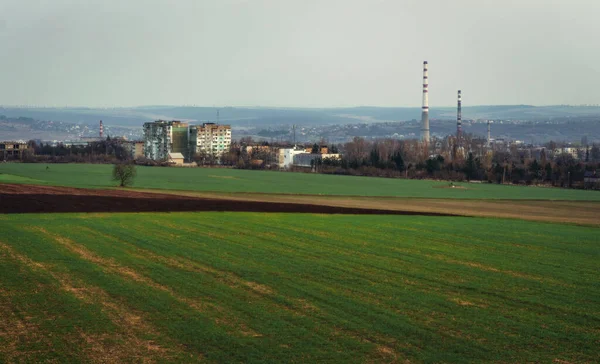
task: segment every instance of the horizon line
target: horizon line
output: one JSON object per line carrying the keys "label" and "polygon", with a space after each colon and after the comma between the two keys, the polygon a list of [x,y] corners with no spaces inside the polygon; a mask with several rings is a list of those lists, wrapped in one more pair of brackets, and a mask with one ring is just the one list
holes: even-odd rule
{"label": "horizon line", "polygon": [[[421,106],[381,106],[367,105],[345,106],[276,106],[254,105],[230,105],[218,106],[175,104],[171,105],[165,104],[162,105],[158,104],[151,105],[123,106],[47,106],[25,105],[0,105],[0,108],[31,109],[89,109],[93,110],[112,109],[130,109],[172,107],[211,108],[216,109],[239,108],[291,109],[342,109],[365,108],[386,108],[409,109],[416,108],[420,110]],[[462,108],[483,107],[558,107],[600,107],[600,104],[543,104],[539,105],[527,104],[478,104],[474,105],[464,106]],[[439,106],[429,107],[433,109],[438,108],[442,109],[451,108],[456,108],[456,105]]]}

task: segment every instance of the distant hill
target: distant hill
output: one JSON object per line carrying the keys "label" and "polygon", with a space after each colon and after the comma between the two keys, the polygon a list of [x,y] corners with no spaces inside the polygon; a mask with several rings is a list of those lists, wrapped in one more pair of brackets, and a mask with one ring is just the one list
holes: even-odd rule
{"label": "distant hill", "polygon": [[[360,122],[398,121],[419,120],[421,112],[420,107],[404,108],[370,107],[365,106],[349,108],[325,108],[313,109],[309,108],[227,107],[219,108],[220,121],[235,126],[251,127],[290,124],[307,126],[314,125],[349,124]],[[145,106],[129,108],[32,108],[0,107],[0,114],[9,117],[29,117],[37,120],[58,121],[82,124],[97,124],[100,119],[107,125],[124,126],[138,126],[145,122],[161,118],[186,120],[200,122],[217,120],[217,107],[167,106]],[[506,106],[471,106],[463,108],[463,119],[509,119],[532,120],[550,120],[557,117],[575,117],[596,115],[600,117],[600,107],[556,106],[504,105]],[[432,107],[430,111],[431,118],[441,118],[448,119],[455,118],[456,112],[455,107]]]}

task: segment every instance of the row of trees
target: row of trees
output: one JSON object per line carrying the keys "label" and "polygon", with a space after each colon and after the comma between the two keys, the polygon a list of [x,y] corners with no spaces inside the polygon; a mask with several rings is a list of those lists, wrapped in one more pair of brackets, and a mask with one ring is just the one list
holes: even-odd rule
{"label": "row of trees", "polygon": [[538,158],[528,157],[524,150],[512,149],[504,152],[487,150],[480,154],[468,153],[451,158],[439,155],[424,157],[422,146],[417,141],[379,140],[371,142],[359,137],[353,140],[343,145],[344,154],[340,160],[324,159],[314,161],[314,170],[323,173],[328,173],[416,178],[430,178],[459,181],[464,180],[476,180],[495,183],[545,184],[556,186],[566,186],[575,187],[582,186],[585,172],[600,169],[600,158],[597,163],[589,158],[588,162],[576,160],[569,154],[562,154],[555,158],[549,158],[543,150]]}
{"label": "row of trees", "polygon": [[106,140],[91,142],[83,146],[66,146],[62,144],[52,145],[48,143],[44,144],[39,144],[34,141],[28,141],[28,147],[19,158],[24,162],[28,162],[33,163],[37,162],[56,163],[112,163],[129,160],[131,158],[129,152],[119,140],[111,139],[109,136]]}

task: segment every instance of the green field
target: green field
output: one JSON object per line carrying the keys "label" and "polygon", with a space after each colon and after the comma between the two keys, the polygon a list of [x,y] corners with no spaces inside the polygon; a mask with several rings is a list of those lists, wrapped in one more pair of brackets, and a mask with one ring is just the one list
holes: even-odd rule
{"label": "green field", "polygon": [[[138,175],[133,187],[142,188],[198,191],[311,194],[362,196],[385,196],[431,198],[488,199],[519,199],[600,201],[600,194],[596,191],[588,191],[489,184],[459,184],[465,188],[457,189],[448,188],[447,182],[327,175],[316,174],[256,171],[216,168],[180,168],[138,167]],[[115,182],[110,180],[112,165],[68,164],[32,164],[6,163],[0,165],[0,182],[11,183],[27,183],[92,188],[103,188],[115,186]]]}
{"label": "green field", "polygon": [[[154,361],[263,362],[508,362],[597,362],[600,341],[600,235],[597,228],[481,218],[233,213],[87,214],[0,215],[0,361]],[[173,169],[174,173],[256,175],[250,172]],[[63,166],[100,175],[107,167]],[[141,171],[143,181],[164,168]],[[309,178],[302,175],[263,173],[267,176]],[[41,178],[32,165],[25,168],[31,178]]]}

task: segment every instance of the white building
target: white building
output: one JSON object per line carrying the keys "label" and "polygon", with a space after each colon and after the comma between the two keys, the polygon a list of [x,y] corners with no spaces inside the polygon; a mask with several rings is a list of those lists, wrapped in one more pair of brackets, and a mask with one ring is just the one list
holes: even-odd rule
{"label": "white building", "polygon": [[306,153],[302,154],[298,154],[294,156],[293,161],[293,166],[304,167],[312,167],[315,160],[318,159],[340,159],[340,154],[334,153],[336,154],[321,154]]}
{"label": "white building", "polygon": [[231,127],[228,125],[219,125],[212,123],[205,123],[200,126],[194,126],[190,127],[190,143],[195,153],[204,153],[219,157],[229,150],[231,146]]}
{"label": "white building", "polygon": [[286,148],[280,148],[279,153],[278,164],[280,169],[288,169],[293,165],[294,161],[294,156],[300,154],[308,154],[304,149]]}

